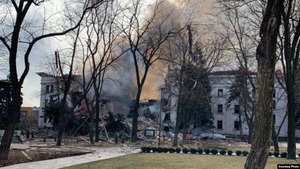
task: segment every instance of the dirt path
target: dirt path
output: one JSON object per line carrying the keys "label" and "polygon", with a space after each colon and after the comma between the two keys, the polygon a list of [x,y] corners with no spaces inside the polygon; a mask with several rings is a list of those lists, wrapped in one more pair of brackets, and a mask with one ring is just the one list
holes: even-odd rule
{"label": "dirt path", "polygon": [[[103,148],[91,147],[90,150],[94,151],[95,152],[83,155],[53,159],[40,161],[25,163],[18,164],[10,166],[4,167],[2,168],[5,169],[52,169],[56,169],[69,166],[96,161],[100,160],[107,159],[124,155],[136,153],[140,152],[140,149],[135,147],[115,147]],[[85,149],[87,149],[86,146]]]}

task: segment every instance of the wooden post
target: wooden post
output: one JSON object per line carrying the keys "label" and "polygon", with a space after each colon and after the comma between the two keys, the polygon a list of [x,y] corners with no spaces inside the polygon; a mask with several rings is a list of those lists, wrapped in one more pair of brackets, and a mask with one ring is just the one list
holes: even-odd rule
{"label": "wooden post", "polygon": [[101,108],[99,110],[99,115],[104,129],[106,136],[107,142],[109,139],[109,137],[105,126],[104,121],[102,117]]}

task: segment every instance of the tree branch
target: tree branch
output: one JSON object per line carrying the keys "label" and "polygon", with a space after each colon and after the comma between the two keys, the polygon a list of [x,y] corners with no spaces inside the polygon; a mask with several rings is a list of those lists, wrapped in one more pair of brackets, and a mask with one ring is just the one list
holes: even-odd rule
{"label": "tree branch", "polygon": [[11,0],[12,3],[16,11],[18,11],[18,7],[15,1],[16,0]]}
{"label": "tree branch", "polygon": [[10,52],[11,49],[9,45],[8,45],[5,39],[6,38],[4,38],[0,36],[0,39],[5,46]]}
{"label": "tree branch", "polygon": [[34,39],[33,40],[29,45],[26,52],[24,56],[25,66],[25,68],[22,75],[20,79],[20,84],[24,84],[23,83],[29,71],[29,56],[32,49],[35,43],[39,41],[40,40],[50,37],[59,36],[64,35],[74,30],[79,27],[86,13],[90,10],[94,8],[103,2],[103,0],[102,0],[98,2],[89,7],[85,8],[80,19],[74,27],[73,25],[73,27],[61,32],[45,34],[46,35],[42,35]]}

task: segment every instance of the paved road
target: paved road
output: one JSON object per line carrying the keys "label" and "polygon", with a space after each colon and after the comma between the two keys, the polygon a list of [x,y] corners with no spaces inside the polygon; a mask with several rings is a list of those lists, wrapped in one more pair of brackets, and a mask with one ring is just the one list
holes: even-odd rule
{"label": "paved road", "polygon": [[1,168],[3,169],[56,169],[69,166],[96,161],[111,158],[129,154],[137,153],[141,150],[136,148],[130,147],[120,147],[102,148],[98,148],[92,147],[94,148],[88,148],[95,151],[94,153],[91,153],[83,155],[70,157],[61,158],[46,160],[34,162],[23,163],[5,167]]}

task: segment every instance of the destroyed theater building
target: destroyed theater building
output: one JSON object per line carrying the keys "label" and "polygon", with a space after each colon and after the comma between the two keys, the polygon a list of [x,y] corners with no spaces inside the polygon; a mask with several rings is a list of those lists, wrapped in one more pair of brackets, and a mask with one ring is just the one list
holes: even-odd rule
{"label": "destroyed theater building", "polygon": [[[119,113],[125,116],[130,117],[130,113],[133,108],[134,99],[133,101],[129,96],[128,90],[123,88],[119,89],[119,92],[109,92],[108,90],[112,89],[117,90],[113,83],[109,83],[108,85],[103,87],[103,91],[101,92],[100,103],[99,103],[101,111],[103,115],[107,115],[109,111],[115,114]],[[39,115],[38,126],[39,128],[48,127],[52,127],[52,126],[48,119],[44,115],[43,109],[50,103],[54,102],[58,99],[58,95],[62,95],[63,85],[61,79],[61,77],[48,74],[43,72],[39,72],[38,74],[41,78],[40,108]],[[149,113],[154,115],[158,114],[159,108],[159,103],[155,100],[141,100],[140,104],[139,115],[149,114]],[[68,99],[68,105],[75,108],[74,111],[74,115],[76,116],[87,115],[86,105],[83,101],[80,105],[75,105],[72,101],[71,94],[69,94]],[[70,93],[75,92],[81,92],[81,76],[75,75],[71,86]],[[88,98],[90,94],[92,98],[93,93],[88,93]]]}
{"label": "destroyed theater building", "polygon": [[[217,71],[209,74],[208,78],[211,89],[210,94],[210,101],[211,111],[213,115],[213,132],[225,135],[237,136],[241,134],[241,129],[244,136],[249,135],[249,129],[243,106],[239,104],[238,100],[233,100],[230,105],[227,103],[230,96],[230,90],[235,80],[238,71]],[[159,123],[159,113],[163,123],[175,126],[176,120],[178,96],[176,94],[177,86],[172,78],[172,70],[169,68],[166,78],[166,83],[175,83],[170,85],[165,84],[161,89],[161,102],[154,100],[149,100],[141,101],[139,111],[140,116],[150,115],[152,114]],[[282,122],[282,126],[279,134],[279,138],[286,138],[288,128],[287,119],[284,118],[286,111],[287,97],[285,91],[279,83],[277,79],[275,79],[273,98],[273,115],[276,131],[278,131]],[[130,117],[132,109],[132,103],[135,101],[125,95],[121,97],[122,93],[118,93],[120,96],[116,94],[111,94],[104,90],[101,96],[101,110],[105,115],[109,112],[120,113],[126,117]],[[51,127],[51,124],[45,122],[43,111],[43,107],[55,99],[55,95],[57,95],[57,82],[59,78],[45,73],[37,73],[41,78],[41,90],[39,120],[38,126],[42,127],[46,126]],[[254,93],[248,78],[247,86],[250,98],[254,98]],[[249,71],[249,75],[255,83],[256,73]],[[80,87],[73,85],[72,90],[76,90],[80,91]],[[296,129],[296,137],[300,138],[300,133],[299,129]],[[280,76],[282,76],[282,72],[278,71],[276,73]],[[248,115],[252,115],[251,111],[247,110]],[[195,128],[191,124],[190,129]],[[121,89],[120,91],[126,91],[126,89]],[[79,111],[82,107],[78,106]]]}

